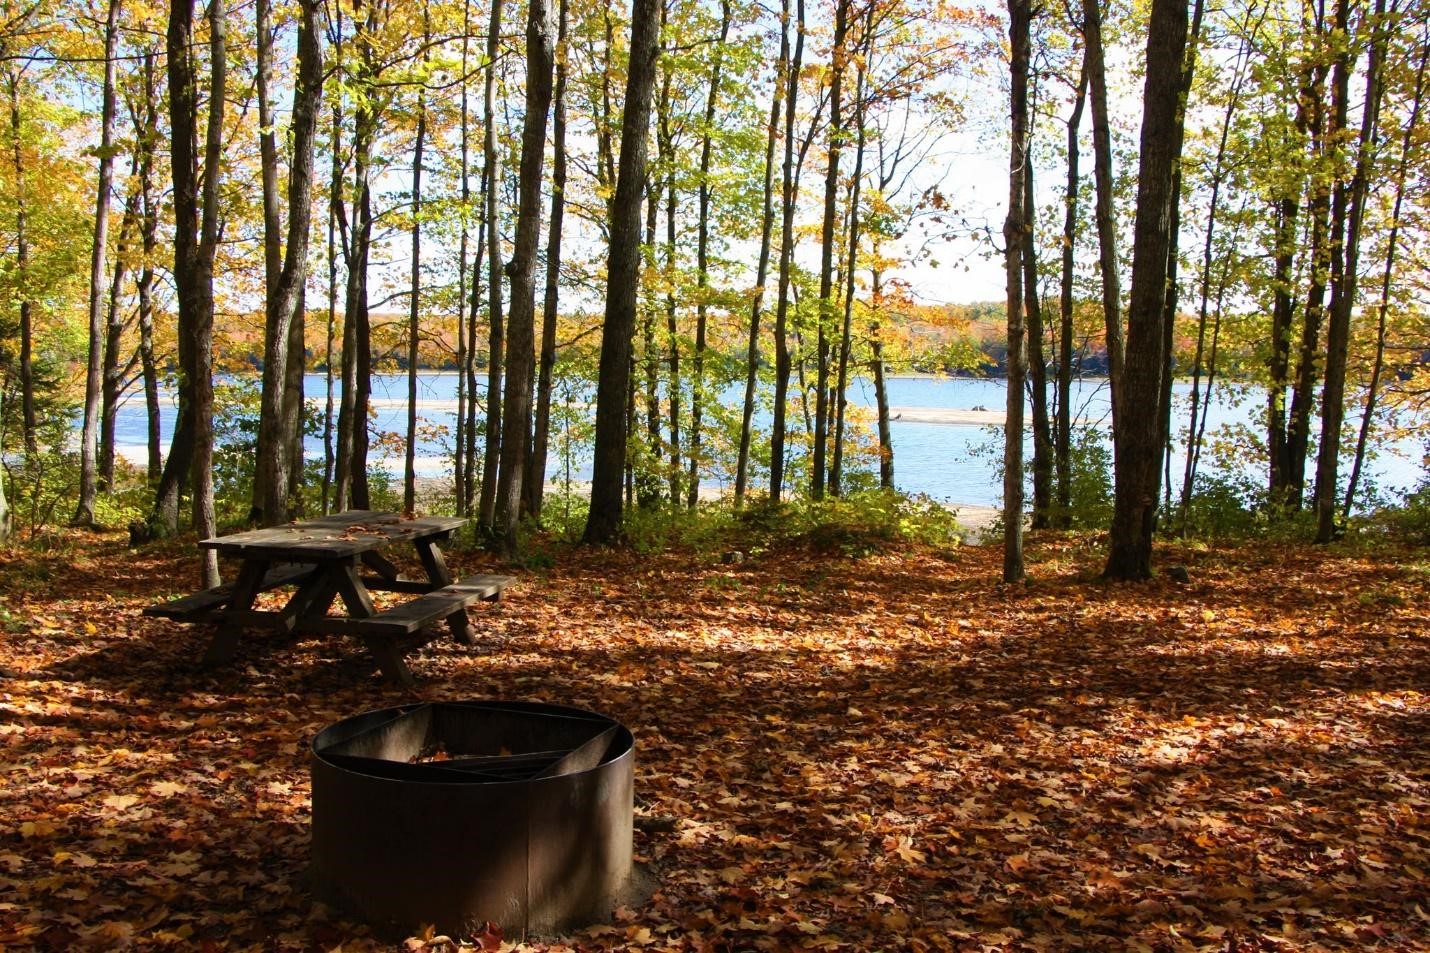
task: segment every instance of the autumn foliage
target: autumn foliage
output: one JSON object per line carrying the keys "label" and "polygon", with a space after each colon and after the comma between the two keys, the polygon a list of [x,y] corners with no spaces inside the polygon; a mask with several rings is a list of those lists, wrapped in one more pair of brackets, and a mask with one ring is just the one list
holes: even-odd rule
{"label": "autumn foliage", "polygon": [[[422,699],[518,697],[584,705],[622,720],[637,734],[637,854],[654,877],[655,894],[585,933],[521,949],[780,950],[1401,950],[1429,948],[1430,662],[1425,571],[1413,553],[1256,546],[1168,551],[1188,568],[1190,583],[1100,584],[1101,549],[1093,540],[1030,538],[1031,585],[996,584],[999,549],[876,551],[859,559],[791,545],[740,561],[690,553],[562,552],[551,568],[527,572],[502,603],[474,610],[479,647],[439,639],[412,659]],[[62,539],[56,553],[1,556],[0,731],[0,947],[9,948],[339,949],[451,948],[416,924],[410,937],[375,936],[309,897],[307,744],[320,727],[358,711],[401,703],[413,696],[378,680],[357,643],[340,639],[248,640],[230,669],[199,671],[204,631],[138,615],[142,606],[191,587],[197,560],[183,545],[136,553],[110,536]],[[466,945],[498,946],[491,932]]]}

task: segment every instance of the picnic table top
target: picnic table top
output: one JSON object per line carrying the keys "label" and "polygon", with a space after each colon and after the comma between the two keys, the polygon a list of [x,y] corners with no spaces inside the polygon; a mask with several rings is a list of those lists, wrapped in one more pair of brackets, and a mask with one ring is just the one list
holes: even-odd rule
{"label": "picnic table top", "polygon": [[444,536],[463,526],[468,520],[460,517],[442,517],[404,518],[395,513],[356,509],[303,521],[202,540],[198,546],[241,557],[264,557],[305,561],[344,558],[383,548],[393,542],[416,541]]}

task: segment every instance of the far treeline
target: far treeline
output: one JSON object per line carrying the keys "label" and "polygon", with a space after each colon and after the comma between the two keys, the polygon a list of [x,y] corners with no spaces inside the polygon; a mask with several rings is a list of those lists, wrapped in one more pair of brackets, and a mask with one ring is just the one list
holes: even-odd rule
{"label": "far treeline", "polygon": [[[1278,0],[1008,3],[1006,11],[920,0],[633,0],[630,10],[584,0],[306,0],[149,4],[131,0],[0,0],[0,245],[0,460],[0,527],[103,523],[128,506],[152,534],[199,533],[388,501],[384,470],[372,467],[372,377],[401,367],[408,375],[408,427],[394,438],[405,459],[399,506],[417,505],[418,367],[458,370],[449,506],[512,556],[524,521],[540,522],[555,420],[594,457],[585,541],[617,542],[635,511],[694,511],[712,473],[733,473],[734,503],[839,497],[873,481],[891,490],[894,463],[885,375],[916,365],[977,370],[992,355],[1010,379],[1005,451],[1005,577],[1021,578],[1025,474],[1035,528],[1073,522],[1083,429],[1070,402],[1075,376],[1096,369],[1111,380],[1115,457],[1108,577],[1149,576],[1153,534],[1198,496],[1209,390],[1228,378],[1260,385],[1262,422],[1237,450],[1265,473],[1254,504],[1272,520],[1314,513],[1317,540],[1335,539],[1358,500],[1366,457],[1419,424],[1426,385],[1430,149],[1423,117],[1430,21],[1424,0]],[[958,253],[977,244],[1006,265],[1006,304],[947,308],[919,300],[911,275],[946,274],[947,298],[959,297]],[[975,149],[1008,157],[1002,226],[978,221],[964,155]],[[116,408],[133,391],[149,410],[147,466],[135,473],[115,459]],[[852,376],[872,380],[878,414],[865,426],[845,399]],[[247,363],[262,378],[249,395],[222,382]],[[322,433],[326,459],[305,466],[303,437]],[[326,370],[326,393],[304,394],[304,371]],[[1190,406],[1171,400],[1174,377],[1191,380]],[[177,418],[164,429],[164,389],[177,391]],[[998,346],[985,349],[989,319],[1001,321]]]}

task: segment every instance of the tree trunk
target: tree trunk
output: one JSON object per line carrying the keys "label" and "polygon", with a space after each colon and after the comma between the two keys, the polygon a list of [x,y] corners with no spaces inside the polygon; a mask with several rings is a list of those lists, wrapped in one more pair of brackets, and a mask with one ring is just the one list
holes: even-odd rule
{"label": "tree trunk", "polygon": [[[1197,340],[1192,362],[1192,378],[1186,456],[1179,505],[1181,517],[1181,530],[1185,534],[1193,484],[1196,436],[1199,432],[1199,420],[1205,414],[1200,387],[1204,372],[1211,277],[1221,195],[1226,172],[1226,153],[1233,121],[1240,102],[1245,61],[1249,48],[1244,41],[1238,56],[1231,98],[1226,107],[1211,175],[1211,185],[1199,283],[1198,328]],[[1284,340],[1273,327],[1273,371],[1277,358],[1277,341]],[[1273,315],[1273,325],[1278,320]]]}
{"label": "tree trunk", "polygon": [[1072,515],[1071,480],[1071,387],[1073,363],[1075,247],[1078,232],[1079,134],[1086,99],[1089,73],[1085,54],[1067,130],[1067,182],[1064,199],[1065,210],[1062,247],[1060,293],[1060,319],[1058,339],[1057,402],[1055,465],[1057,492],[1055,526],[1065,529],[1070,527]]}
{"label": "tree trunk", "polygon": [[776,68],[767,130],[762,201],[761,238],[746,349],[746,374],[734,492],[737,507],[742,504],[747,490],[755,395],[760,360],[759,347],[759,330],[770,258],[774,216],[773,202],[775,155],[779,134],[781,110],[787,82],[786,73],[789,67],[790,48],[788,30],[790,0],[782,0],[780,50]]}
{"label": "tree trunk", "polygon": [[[22,146],[22,118],[19,99],[20,71],[12,68],[8,73],[11,142],[15,188],[15,267],[20,293],[19,309],[20,333],[19,369],[21,400],[22,439],[26,454],[33,456],[38,452],[34,373],[33,368],[33,329],[32,304],[28,280],[29,262],[28,209]],[[8,521],[8,509],[3,514]]]}
{"label": "tree trunk", "polygon": [[500,536],[503,553],[509,558],[516,556],[518,545],[518,525],[521,514],[527,449],[531,429],[535,352],[535,271],[541,224],[541,195],[548,115],[553,94],[554,40],[550,9],[545,0],[529,0],[526,33],[527,71],[525,85],[525,104],[518,186],[518,206],[513,257],[509,271],[511,283],[511,306],[508,322],[508,339],[496,530]]}
{"label": "tree trunk", "polygon": [[[407,422],[404,452],[403,508],[405,513],[414,513],[416,506],[416,448],[418,437],[418,366],[420,359],[422,176],[427,129],[427,112],[425,87],[419,87],[412,170],[412,224],[409,279],[409,307],[407,337]],[[431,37],[424,24],[424,47]],[[428,10],[424,4],[424,22]]]}
{"label": "tree trunk", "polygon": [[[1333,216],[1332,296],[1329,312],[1326,367],[1321,406],[1322,429],[1318,450],[1316,491],[1317,543],[1329,543],[1343,532],[1337,484],[1342,424],[1345,416],[1344,399],[1352,314],[1357,290],[1360,244],[1366,201],[1375,149],[1383,86],[1381,73],[1387,39],[1385,0],[1376,0],[1366,74],[1366,89],[1353,175],[1349,183],[1337,186]],[[1335,130],[1345,130],[1349,93],[1350,53],[1344,51],[1334,64]],[[1353,0],[1339,0],[1337,7],[1337,28],[1344,36],[1349,29],[1349,8]]]}
{"label": "tree trunk", "polygon": [[136,111],[139,190],[141,209],[141,238],[142,260],[136,284],[138,302],[139,350],[147,424],[147,479],[150,485],[158,484],[162,470],[161,421],[158,374],[154,343],[154,263],[158,247],[159,200],[155,193],[153,178],[155,145],[158,138],[158,107],[154,71],[154,52],[147,49],[143,55],[142,117]]}
{"label": "tree trunk", "polygon": [[[881,489],[890,489],[894,488],[894,463],[890,409],[885,377],[885,368],[883,354],[881,310],[882,306],[882,269],[876,264],[872,270],[871,285],[871,308],[874,318],[870,332],[876,403],[880,482]],[[880,256],[880,249],[876,243],[871,257],[877,262]]]}
{"label": "tree trunk", "polygon": [[[289,492],[293,467],[302,468],[302,457],[292,458],[293,379],[288,368],[296,334],[301,355],[302,319],[296,314],[306,281],[314,168],[314,147],[323,83],[322,39],[318,0],[299,0],[300,19],[297,40],[297,68],[291,128],[293,150],[289,168],[287,233],[280,244],[279,235],[281,216],[277,200],[277,142],[261,141],[264,172],[266,307],[263,377],[253,507],[249,521],[263,525],[276,525],[291,519]],[[265,69],[260,57],[260,109],[271,113],[263,122],[263,140],[273,139],[271,105],[267,103]],[[260,23],[260,53],[271,43],[267,27]],[[266,22],[266,0],[259,7]]]}
{"label": "tree trunk", "polygon": [[834,253],[841,145],[844,132],[842,125],[842,79],[845,66],[849,0],[836,0],[834,33],[830,67],[829,96],[830,109],[821,244],[819,304],[816,350],[816,398],[811,476],[811,496],[817,500],[824,497],[826,477],[826,447],[829,423],[828,388],[830,356],[829,329],[834,313]]}
{"label": "tree trunk", "polygon": [[1118,254],[1110,123],[1102,26],[1101,0],[1083,0],[1083,33],[1086,45],[1085,66],[1088,76],[1093,126],[1094,172],[1096,195],[1094,216],[1099,240],[1102,298],[1106,331],[1107,366],[1112,397],[1113,423],[1116,428],[1119,403],[1117,392],[1121,385],[1124,346],[1121,310],[1120,267]]}
{"label": "tree trunk", "polygon": [[1044,326],[1038,282],[1038,265],[1035,236],[1036,207],[1034,193],[1031,128],[1024,143],[1027,160],[1023,172],[1024,198],[1023,202],[1022,261],[1026,321],[1027,367],[1031,389],[1033,444],[1033,502],[1031,524],[1033,529],[1044,529],[1050,526],[1053,467],[1053,457],[1047,401],[1047,364],[1044,352]]}
{"label": "tree trunk", "polygon": [[627,416],[625,407],[631,376],[631,346],[634,327],[640,263],[640,203],[645,182],[646,144],[658,51],[661,0],[632,0],[630,53],[616,190],[611,209],[606,298],[597,392],[595,447],[590,508],[584,539],[588,544],[610,544],[620,536],[623,517],[622,478],[626,456]]}
{"label": "tree trunk", "polygon": [[105,59],[101,106],[97,196],[95,210],[89,294],[89,334],[81,449],[80,497],[71,524],[78,526],[94,526],[98,486],[96,455],[102,381],[102,357],[105,309],[105,287],[108,276],[106,263],[113,168],[113,143],[116,106],[116,89],[118,22],[121,0],[109,0],[105,31]]}
{"label": "tree trunk", "polygon": [[1183,63],[1187,38],[1188,13],[1184,0],[1153,0],[1148,31],[1139,171],[1126,361],[1118,390],[1114,392],[1115,488],[1109,559],[1104,574],[1113,579],[1145,579],[1151,576],[1152,541],[1158,502],[1161,455],[1159,416],[1144,410],[1157,407],[1165,363],[1163,327],[1172,204],[1178,200],[1172,189],[1178,131],[1181,71],[1157,69],[1155,64]]}
{"label": "tree trunk", "polygon": [[873,21],[876,8],[871,4],[866,11],[860,46],[856,55],[856,83],[854,103],[854,126],[856,130],[855,161],[850,184],[843,312],[835,388],[832,400],[834,404],[833,425],[833,447],[828,484],[831,495],[840,496],[844,462],[844,439],[847,402],[848,372],[852,348],[853,309],[856,285],[855,279],[861,233],[860,203],[864,163],[867,144],[865,87],[867,74],[866,67],[873,40]]}
{"label": "tree trunk", "polygon": [[[115,262],[106,302],[101,379],[101,407],[98,464],[99,489],[108,493],[113,488],[115,469],[115,435],[119,403],[122,398],[126,378],[134,365],[133,357],[122,359],[123,337],[126,327],[121,302],[124,282],[129,270],[130,244],[138,224],[137,195],[131,193],[126,199],[115,251]],[[131,177],[137,169],[131,169]]]}
{"label": "tree trunk", "polygon": [[1430,43],[1424,43],[1421,48],[1411,100],[1411,110],[1402,133],[1400,154],[1395,169],[1395,192],[1386,247],[1377,315],[1376,348],[1351,470],[1343,506],[1343,518],[1348,517],[1353,506],[1362,470],[1369,433],[1376,408],[1380,381],[1383,375],[1387,325],[1391,289],[1396,259],[1401,218],[1410,161],[1424,101],[1427,60],[1430,56]]}
{"label": "tree trunk", "polygon": [[787,91],[785,99],[784,152],[782,174],[782,221],[777,302],[774,332],[776,357],[773,420],[771,439],[770,487],[769,500],[777,504],[782,497],[785,463],[785,438],[788,392],[791,364],[788,341],[789,294],[793,261],[794,220],[797,191],[794,162],[795,152],[794,124],[802,66],[805,31],[805,0],[797,0],[794,50],[787,76]]}
{"label": "tree trunk", "polygon": [[1162,322],[1163,341],[1162,346],[1163,367],[1158,401],[1159,437],[1164,463],[1164,495],[1166,507],[1171,510],[1171,430],[1175,323],[1179,297],[1179,286],[1182,174],[1182,157],[1185,135],[1185,114],[1194,79],[1197,50],[1204,11],[1204,0],[1196,0],[1193,9],[1181,75],[1177,112],[1174,125],[1172,191],[1168,246],[1167,275],[1164,285],[1164,316]]}
{"label": "tree trunk", "polygon": [[469,44],[471,37],[471,0],[463,0],[460,65],[459,148],[459,168],[460,230],[458,250],[457,350],[455,362],[457,369],[457,397],[453,460],[455,513],[460,516],[466,516],[468,466],[466,422],[467,405],[474,397],[467,387],[467,367],[473,343],[467,335],[468,274],[470,186],[469,72]]}
{"label": "tree trunk", "polygon": [[493,0],[487,46],[488,63],[484,89],[485,220],[487,239],[489,298],[488,320],[489,328],[486,422],[483,469],[478,510],[478,528],[489,536],[494,533],[502,431],[502,371],[505,361],[505,348],[502,285],[502,251],[498,215],[501,174],[496,131],[496,63],[500,50],[500,35],[503,1]]}
{"label": "tree trunk", "polygon": [[1031,9],[1029,0],[1009,0],[1010,78],[1010,122],[1009,207],[1003,230],[1007,297],[1007,407],[1004,440],[1004,469],[1003,502],[1004,540],[1003,581],[1016,583],[1025,577],[1023,553],[1023,445],[1025,363],[1024,359],[1024,276],[1022,258],[1025,247],[1027,189],[1025,183],[1029,165],[1028,102]]}
{"label": "tree trunk", "polygon": [[559,300],[561,256],[567,174],[566,135],[566,107],[569,0],[559,0],[555,68],[555,87],[552,102],[553,149],[552,190],[547,240],[547,252],[536,404],[531,457],[528,464],[526,483],[527,511],[536,519],[540,519],[543,500],[549,447],[550,411],[553,387]]}
{"label": "tree trunk", "polygon": [[692,368],[691,421],[688,450],[689,472],[687,491],[687,507],[694,509],[699,499],[702,413],[704,397],[704,367],[707,329],[709,269],[709,223],[712,195],[710,184],[710,170],[712,158],[712,132],[715,124],[724,53],[732,20],[731,0],[721,0],[721,27],[714,53],[701,142],[697,237],[697,317]]}

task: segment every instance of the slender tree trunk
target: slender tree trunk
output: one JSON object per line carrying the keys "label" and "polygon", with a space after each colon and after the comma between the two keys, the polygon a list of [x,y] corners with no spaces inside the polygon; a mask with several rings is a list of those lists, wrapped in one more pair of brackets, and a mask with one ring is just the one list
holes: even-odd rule
{"label": "slender tree trunk", "polygon": [[1003,497],[1004,541],[1003,581],[1014,582],[1024,579],[1023,538],[1023,442],[1025,365],[1024,360],[1024,278],[1022,256],[1026,246],[1023,232],[1027,229],[1025,180],[1029,165],[1028,102],[1031,9],[1029,0],[1008,0],[1011,59],[1009,204],[1003,231],[1007,296],[1007,407],[1004,440],[1004,474]]}
{"label": "slender tree trunk", "polygon": [[1052,492],[1053,456],[1047,401],[1047,363],[1044,351],[1044,326],[1038,280],[1038,265],[1035,236],[1036,207],[1034,193],[1031,128],[1025,141],[1027,158],[1023,174],[1024,197],[1023,201],[1022,262],[1026,322],[1027,362],[1031,395],[1033,441],[1032,482],[1033,486],[1032,529],[1045,529],[1051,525],[1050,513]]}
{"label": "slender tree trunk", "polygon": [[22,439],[26,454],[34,456],[38,451],[33,361],[33,328],[32,303],[28,279],[29,269],[29,246],[27,192],[23,157],[22,120],[19,95],[21,78],[20,70],[16,67],[7,73],[10,104],[10,125],[13,169],[15,180],[15,267],[20,293],[19,307],[20,337],[19,370],[21,398]]}
{"label": "slender tree trunk", "polygon": [[[126,326],[122,305],[123,286],[129,270],[130,245],[138,225],[137,195],[132,193],[127,198],[115,250],[115,261],[106,303],[101,381],[101,407],[98,463],[99,488],[106,493],[113,488],[115,471],[115,435],[119,403],[122,398],[126,379],[133,367],[133,357],[124,358],[121,354]],[[131,171],[131,179],[137,170],[137,158]]]}
{"label": "slender tree trunk", "polygon": [[[656,136],[658,150],[656,168],[665,168],[666,216],[665,264],[666,276],[666,360],[668,371],[669,466],[666,472],[671,506],[678,506],[683,499],[682,488],[683,468],[681,454],[681,362],[675,289],[679,279],[676,255],[678,195],[675,180],[677,160],[675,145],[670,124],[672,69],[666,68],[656,106],[657,129]],[[652,210],[659,205],[658,200],[652,198]]]}
{"label": "slender tree trunk", "polygon": [[[202,183],[202,204],[197,265],[195,277],[197,304],[194,324],[195,420],[195,449],[190,481],[193,488],[193,522],[200,539],[217,535],[213,488],[213,334],[214,312],[213,285],[215,257],[219,240],[219,195],[224,115],[227,88],[226,11],[223,0],[210,0],[208,11],[209,29],[210,83]],[[220,584],[216,550],[204,550],[204,586],[211,587]]]}
{"label": "slender tree trunk", "polygon": [[478,509],[478,527],[489,536],[494,533],[502,431],[502,369],[505,363],[505,351],[502,282],[502,251],[498,215],[501,174],[496,132],[496,63],[499,51],[503,0],[492,0],[487,47],[487,68],[484,91],[485,218],[488,261],[488,312],[489,332],[486,421],[483,468]]}
{"label": "slender tree trunk", "polygon": [[844,438],[847,401],[848,371],[852,348],[852,324],[861,228],[861,190],[867,139],[865,124],[865,100],[866,66],[872,41],[874,6],[870,5],[865,14],[864,31],[856,61],[856,83],[854,103],[855,159],[849,191],[848,229],[843,312],[834,396],[833,447],[829,476],[829,493],[840,496],[844,462]]}
{"label": "slender tree trunk", "polygon": [[1079,182],[1079,136],[1086,99],[1089,73],[1085,53],[1067,129],[1067,182],[1064,198],[1064,220],[1061,265],[1060,298],[1060,319],[1058,339],[1057,405],[1055,463],[1057,494],[1055,526],[1066,529],[1070,527],[1072,514],[1071,477],[1071,390],[1073,357],[1075,252],[1079,212],[1078,198]]}
{"label": "slender tree trunk", "polygon": [[588,544],[610,544],[620,536],[623,517],[622,478],[626,457],[627,415],[625,406],[631,378],[631,346],[634,327],[640,263],[640,200],[645,181],[646,145],[659,44],[660,0],[632,0],[630,53],[616,190],[611,209],[606,304],[598,380],[595,445],[590,509],[584,539]]}
{"label": "slender tree trunk", "polygon": [[747,488],[756,386],[760,361],[759,344],[759,331],[770,259],[774,216],[773,200],[775,157],[779,134],[781,111],[787,83],[786,73],[789,67],[790,47],[788,31],[790,8],[790,0],[782,0],[780,49],[772,90],[770,113],[767,129],[762,202],[761,238],[746,349],[746,374],[734,492],[737,507],[743,503]]}
{"label": "slender tree trunk", "polygon": [[1118,253],[1110,122],[1103,37],[1101,0],[1083,0],[1083,33],[1086,45],[1085,66],[1088,76],[1093,127],[1094,173],[1096,196],[1094,215],[1099,242],[1102,297],[1106,331],[1107,364],[1112,397],[1112,410],[1115,429],[1119,410],[1117,392],[1121,384],[1124,346],[1121,307],[1120,267]]}
{"label": "slender tree trunk", "polygon": [[[344,206],[342,196],[344,173],[342,158],[343,109],[340,89],[333,97],[330,150],[331,157],[327,228],[328,298],[325,341],[325,397],[323,430],[324,462],[321,511],[325,514],[339,508],[335,505],[336,477],[334,364],[337,311],[337,267],[339,248],[346,261],[347,241],[344,233],[340,247],[338,241]],[[343,33],[342,4],[335,4],[329,9],[334,46],[334,73],[341,78],[345,67],[342,49]]]}
{"label": "slender tree trunk", "polygon": [[1149,24],[1146,62],[1149,66],[1143,97],[1143,115],[1126,362],[1114,399],[1118,405],[1114,423],[1115,467],[1114,514],[1105,576],[1117,579],[1145,579],[1151,576],[1152,539],[1158,503],[1161,455],[1159,415],[1145,413],[1145,408],[1157,406],[1165,363],[1164,347],[1165,291],[1173,204],[1178,200],[1172,189],[1177,146],[1181,71],[1157,70],[1154,64],[1183,63],[1187,39],[1188,13],[1184,0],[1153,0]]}
{"label": "slender tree trunk", "polygon": [[80,494],[72,525],[93,527],[98,487],[96,451],[102,381],[102,358],[105,306],[105,287],[108,276],[106,261],[113,171],[113,143],[116,106],[116,53],[118,41],[118,22],[121,0],[109,0],[105,31],[105,59],[101,109],[97,196],[95,210],[89,296],[89,336],[81,451]]}
{"label": "slender tree trunk", "polygon": [[553,149],[552,190],[547,239],[547,255],[533,440],[526,481],[527,511],[539,521],[541,515],[548,458],[551,402],[553,388],[559,306],[560,272],[567,172],[566,137],[566,107],[569,0],[559,0],[555,68],[555,86],[552,104],[552,127]]}
{"label": "slender tree trunk", "polygon": [[[409,282],[409,309],[407,335],[407,422],[404,458],[403,508],[408,514],[416,511],[416,448],[418,437],[418,367],[420,359],[421,277],[422,174],[427,130],[427,113],[425,88],[419,88],[412,171],[412,225]],[[424,28],[424,46],[430,38],[428,30]],[[424,21],[427,9],[424,4]]]}
{"label": "slender tree trunk", "polygon": [[[1322,62],[1314,61],[1308,68],[1300,99],[1309,105],[1303,131],[1311,147],[1307,214],[1310,220],[1310,241],[1306,252],[1310,274],[1305,301],[1295,380],[1288,414],[1284,498],[1289,510],[1300,510],[1304,502],[1305,474],[1311,417],[1316,398],[1315,390],[1320,374],[1319,350],[1330,261],[1330,219],[1331,207],[1329,177],[1323,169],[1332,150],[1326,128],[1325,83],[1328,69]],[[1313,29],[1317,37],[1324,35],[1324,11],[1318,6]]]}
{"label": "slender tree trunk", "polygon": [[1195,0],[1182,69],[1173,144],[1172,199],[1170,213],[1167,271],[1164,288],[1164,305],[1162,353],[1164,363],[1158,400],[1159,441],[1163,449],[1165,505],[1169,511],[1171,506],[1171,457],[1172,449],[1171,430],[1175,326],[1179,297],[1179,287],[1182,173],[1182,157],[1185,135],[1185,114],[1194,79],[1198,46],[1204,9],[1204,0]]}
{"label": "slender tree trunk", "polygon": [[[1200,389],[1204,370],[1212,271],[1221,194],[1226,172],[1226,153],[1233,121],[1240,104],[1244,57],[1248,49],[1244,44],[1239,53],[1232,93],[1225,112],[1211,175],[1211,185],[1199,283],[1198,328],[1197,340],[1191,366],[1192,371],[1187,448],[1179,504],[1182,532],[1186,533],[1188,512],[1193,486],[1193,461],[1196,454],[1194,446],[1200,418],[1205,412]],[[1273,340],[1285,340],[1278,337],[1273,328]],[[1275,361],[1276,347],[1273,343],[1273,365]]]}
{"label": "slender tree trunk", "polygon": [[[1372,164],[1374,157],[1383,86],[1381,73],[1387,40],[1386,0],[1376,0],[1366,75],[1366,89],[1353,175],[1349,183],[1338,187],[1334,203],[1333,288],[1329,313],[1326,369],[1321,408],[1322,429],[1318,450],[1316,494],[1317,542],[1326,544],[1339,536],[1343,528],[1337,483],[1342,427],[1345,415],[1344,399],[1352,313],[1356,297],[1361,236]],[[1349,53],[1343,53],[1334,66],[1336,130],[1344,129],[1349,95]],[[1338,30],[1344,35],[1348,31],[1351,0],[1339,0],[1337,7]]]}
{"label": "slender tree trunk", "polygon": [[787,401],[791,364],[788,339],[789,297],[793,261],[794,219],[797,191],[794,160],[795,156],[794,118],[798,101],[799,80],[802,68],[805,30],[805,0],[796,0],[797,16],[794,37],[794,50],[787,77],[787,91],[785,99],[784,152],[782,174],[782,221],[777,302],[774,332],[776,357],[773,420],[771,439],[770,489],[769,498],[774,504],[781,501],[784,481]]}
{"label": "slender tree trunk", "polygon": [[468,221],[470,205],[470,142],[469,107],[469,45],[471,37],[471,0],[463,0],[460,64],[459,109],[459,171],[460,229],[457,259],[458,280],[456,365],[457,371],[457,400],[455,423],[453,463],[455,513],[460,516],[467,516],[467,501],[466,411],[468,402],[475,396],[468,390],[466,369],[472,344],[467,336],[468,264],[470,233]]}
{"label": "slender tree trunk", "polygon": [[842,122],[842,79],[845,66],[849,0],[836,0],[833,45],[831,53],[829,98],[830,108],[821,245],[819,307],[816,348],[816,399],[810,488],[813,499],[822,499],[825,491],[826,471],[826,448],[829,422],[828,389],[830,356],[829,327],[834,317],[834,253],[841,146],[844,133]]}
{"label": "slender tree trunk", "polygon": [[[871,309],[874,315],[870,333],[876,405],[879,459],[880,485],[882,489],[892,489],[894,485],[894,462],[890,408],[887,389],[882,337],[882,270],[877,264],[872,268],[871,285]],[[871,257],[877,262],[880,257],[880,249],[876,243]]]}
{"label": "slender tree trunk", "polygon": [[146,50],[143,55],[141,71],[142,91],[137,103],[130,104],[136,130],[137,173],[140,208],[141,261],[136,281],[137,319],[140,340],[138,348],[147,424],[147,481],[151,486],[157,484],[162,470],[161,421],[158,373],[154,341],[154,262],[157,254],[158,202],[154,187],[154,152],[158,134],[158,108],[154,69],[154,51]]}
{"label": "slender tree trunk", "polygon": [[[301,452],[294,460],[293,449],[294,380],[287,365],[296,346],[299,355],[297,385],[301,391],[302,319],[297,313],[306,281],[314,171],[314,147],[323,83],[322,31],[319,22],[318,0],[299,0],[300,18],[297,41],[297,68],[291,129],[293,148],[289,171],[287,232],[280,243],[281,214],[277,202],[277,142],[261,143],[264,168],[266,308],[263,383],[261,396],[257,467],[251,522],[272,526],[290,519],[289,489],[292,482],[292,467],[302,468]],[[260,56],[260,108],[269,110],[269,118],[263,121],[263,139],[272,138],[272,106],[267,101],[265,66]],[[260,24],[260,54],[271,42],[266,25]]]}
{"label": "slender tree trunk", "polygon": [[1430,56],[1430,43],[1422,43],[1411,100],[1411,110],[1402,132],[1400,155],[1395,168],[1395,194],[1388,232],[1377,314],[1376,348],[1350,474],[1343,506],[1343,518],[1347,518],[1353,506],[1362,470],[1369,434],[1376,409],[1380,382],[1383,373],[1389,307],[1409,165],[1424,101],[1427,60]]}
{"label": "slender tree trunk", "polygon": [[707,336],[709,268],[709,224],[712,196],[710,178],[715,120],[722,74],[723,56],[732,20],[731,0],[721,0],[721,27],[714,53],[701,142],[697,237],[697,318],[692,367],[691,420],[688,449],[689,471],[687,490],[687,507],[694,509],[699,499],[703,402],[705,385],[705,353],[707,346]]}
{"label": "slender tree trunk", "polygon": [[527,72],[525,86],[525,105],[518,189],[518,207],[512,263],[509,271],[511,283],[511,308],[508,323],[508,343],[496,530],[500,534],[503,553],[510,558],[517,554],[527,450],[531,435],[535,353],[535,280],[537,251],[540,239],[542,187],[548,115],[553,94],[554,32],[547,0],[529,0],[526,33]]}

